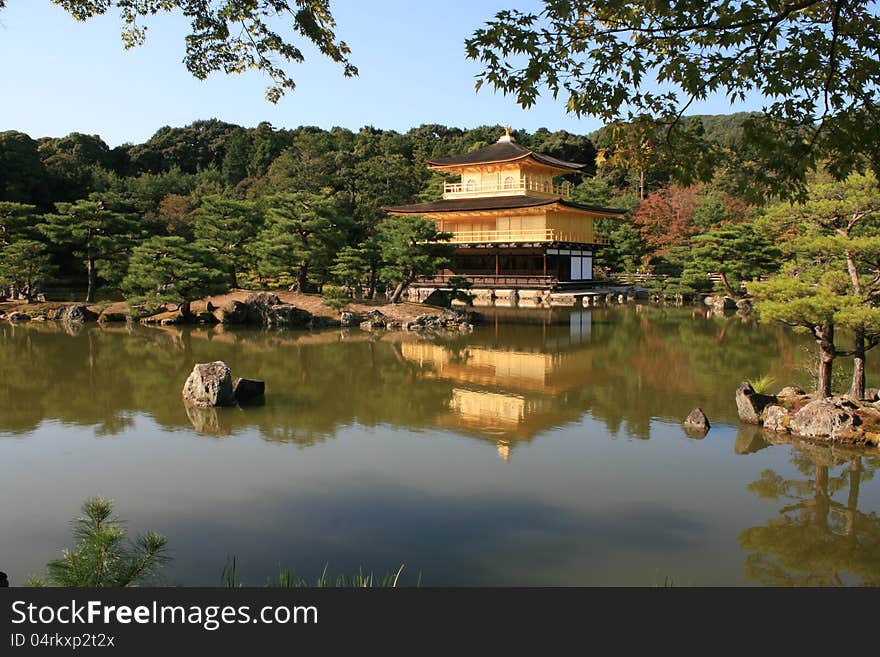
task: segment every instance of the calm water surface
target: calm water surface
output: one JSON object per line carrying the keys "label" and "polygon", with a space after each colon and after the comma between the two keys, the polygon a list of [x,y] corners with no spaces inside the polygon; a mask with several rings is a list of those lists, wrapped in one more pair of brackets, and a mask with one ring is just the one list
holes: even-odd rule
{"label": "calm water surface", "polygon": [[[228,555],[236,555],[240,580],[258,586],[284,565],[314,579],[328,562],[332,573],[353,572],[360,566],[383,574],[403,563],[412,583],[421,571],[423,584],[612,585],[694,584],[698,585],[879,583],[880,579],[879,452],[801,444],[768,444],[760,430],[737,424],[732,392],[743,378],[771,375],[781,384],[809,381],[810,342],[783,329],[701,314],[691,309],[626,307],[588,310],[490,310],[486,324],[470,335],[437,340],[407,333],[317,332],[86,326],[72,335],[55,324],[0,325],[0,567],[19,585],[70,544],[68,523],[88,495],[110,496],[133,531],[152,529],[168,535],[174,560],[165,571],[166,584],[216,585]],[[268,395],[263,406],[186,412],[179,390],[194,362],[226,360],[235,375],[266,379]],[[714,426],[703,440],[686,437],[679,423],[695,405],[704,408]],[[870,365],[869,384],[880,384],[880,368]]]}

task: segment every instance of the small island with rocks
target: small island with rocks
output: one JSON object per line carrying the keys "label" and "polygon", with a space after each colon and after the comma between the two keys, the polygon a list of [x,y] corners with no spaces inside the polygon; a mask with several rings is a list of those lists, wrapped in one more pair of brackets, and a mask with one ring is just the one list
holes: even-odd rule
{"label": "small island with rocks", "polygon": [[817,394],[808,394],[800,388],[787,386],[774,395],[758,393],[750,383],[744,381],[736,391],[736,402],[738,415],[741,422],[761,426],[767,431],[790,434],[796,437],[825,442],[870,445],[880,445],[880,403],[877,389],[866,390],[866,400],[856,401],[846,396],[836,396],[824,397]]}

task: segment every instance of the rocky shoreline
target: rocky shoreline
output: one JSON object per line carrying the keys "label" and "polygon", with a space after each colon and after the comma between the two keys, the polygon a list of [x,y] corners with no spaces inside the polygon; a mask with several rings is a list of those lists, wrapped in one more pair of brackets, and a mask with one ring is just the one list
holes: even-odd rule
{"label": "rocky shoreline", "polygon": [[273,292],[253,292],[241,298],[221,298],[218,303],[211,299],[195,301],[185,306],[167,306],[158,312],[140,316],[127,312],[117,303],[104,307],[81,304],[42,304],[31,306],[18,306],[6,312],[0,312],[0,319],[16,323],[35,321],[54,321],[77,324],[91,322],[103,323],[136,322],[146,325],[210,324],[259,326],[267,329],[282,328],[308,329],[343,328],[359,328],[366,331],[386,330],[435,331],[471,332],[480,319],[479,313],[464,310],[419,308],[422,312],[416,314],[410,308],[403,312],[389,304],[368,309],[344,310],[334,317],[330,309],[316,309],[312,299],[312,311],[284,300]]}
{"label": "rocky shoreline", "polygon": [[761,426],[765,431],[823,442],[880,446],[880,403],[877,389],[867,391],[868,401],[857,401],[841,396],[823,398],[794,387],[783,388],[775,396],[756,392],[749,383],[745,382],[736,390],[736,402],[739,419],[744,423]]}

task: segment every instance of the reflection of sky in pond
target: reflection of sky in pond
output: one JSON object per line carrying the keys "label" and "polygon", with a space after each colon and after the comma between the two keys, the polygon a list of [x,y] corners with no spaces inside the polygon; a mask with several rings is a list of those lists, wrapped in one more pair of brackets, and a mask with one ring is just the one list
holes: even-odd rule
{"label": "reflection of sky in pond", "polygon": [[[405,563],[412,577],[421,570],[424,584],[656,584],[668,577],[681,584],[752,584],[744,564],[756,551],[787,572],[801,564],[818,571],[828,566],[772,542],[789,536],[772,526],[794,502],[784,494],[814,500],[808,457],[830,467],[828,529],[813,512],[786,512],[821,547],[832,532],[846,533],[835,519],[846,516],[851,487],[840,476],[856,458],[863,466],[854,525],[846,539],[860,545],[860,553],[880,559],[874,526],[880,505],[880,485],[870,477],[879,460],[839,450],[831,460],[788,445],[768,446],[761,436],[736,426],[731,393],[740,379],[770,373],[780,381],[803,359],[800,340],[779,329],[691,315],[691,309],[596,309],[588,313],[536,310],[523,321],[492,317],[472,335],[432,341],[406,334],[272,333],[249,331],[87,329],[75,336],[56,333],[52,327],[3,328],[4,410],[0,418],[0,497],[7,502],[0,509],[0,566],[19,584],[69,544],[69,522],[86,496],[111,496],[132,530],[153,529],[168,534],[175,559],[167,571],[171,583],[217,583],[227,555],[236,555],[241,579],[257,585],[283,564],[313,578],[328,561],[333,571],[355,571],[359,565],[383,572]],[[228,361],[237,375],[265,377],[269,394],[264,406],[188,416],[178,397],[191,363],[218,358]],[[714,427],[704,440],[687,439],[678,423],[695,404],[707,410]],[[749,485],[767,481],[766,470],[791,484],[775,499]],[[860,571],[857,582],[879,571],[835,552],[840,564]]]}

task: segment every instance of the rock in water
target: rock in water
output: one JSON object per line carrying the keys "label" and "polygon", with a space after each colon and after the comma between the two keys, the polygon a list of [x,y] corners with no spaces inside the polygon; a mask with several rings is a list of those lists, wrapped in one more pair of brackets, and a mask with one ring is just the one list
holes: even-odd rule
{"label": "rock in water", "polygon": [[0,572],[0,587],[4,588],[9,587],[9,584],[7,576],[5,572]]}
{"label": "rock in water", "polygon": [[232,387],[235,400],[240,403],[255,400],[263,397],[265,392],[265,382],[261,380],[256,380],[241,378],[236,378],[233,382]]}
{"label": "rock in water", "polygon": [[183,397],[186,402],[199,407],[230,406],[235,404],[230,368],[222,361],[216,361],[212,363],[197,363],[194,367],[183,388]]}
{"label": "rock in water", "polygon": [[705,434],[710,428],[710,423],[704,412],[699,408],[694,408],[684,421],[684,429]]}
{"label": "rock in water", "polygon": [[789,428],[792,433],[799,436],[811,438],[829,438],[834,439],[854,432],[856,427],[861,424],[861,419],[854,413],[855,405],[839,398],[813,400],[795,413],[791,420]]}
{"label": "rock in water", "polygon": [[62,309],[58,320],[69,322],[88,322],[97,320],[98,315],[90,310],[84,305],[75,304],[66,306]]}
{"label": "rock in water", "polygon": [[739,419],[743,422],[754,424],[760,424],[761,414],[766,406],[776,401],[775,397],[757,393],[749,383],[743,382],[736,392],[736,402]]}
{"label": "rock in water", "polygon": [[245,323],[248,317],[248,306],[240,301],[234,300],[230,300],[219,308],[215,308],[212,313],[217,321],[223,324],[240,324]]}
{"label": "rock in water", "polygon": [[763,425],[765,429],[780,432],[788,431],[791,415],[789,410],[781,406],[771,404],[764,409],[763,416]]}

